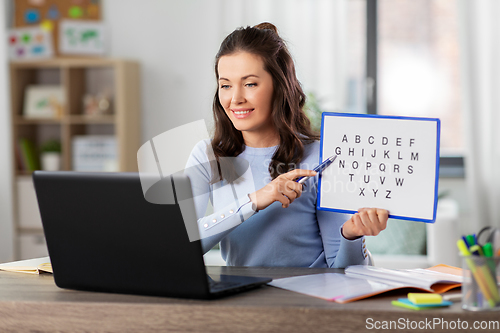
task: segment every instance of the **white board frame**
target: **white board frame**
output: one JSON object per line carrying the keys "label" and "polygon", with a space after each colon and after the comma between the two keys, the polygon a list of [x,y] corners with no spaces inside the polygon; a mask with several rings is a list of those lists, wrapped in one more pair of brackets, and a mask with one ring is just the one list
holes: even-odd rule
{"label": "white board frame", "polygon": [[[336,143],[332,139],[332,134],[334,130],[330,128],[325,128],[325,123],[330,127],[329,123],[330,119],[344,119],[357,122],[360,126],[358,132],[366,138],[370,136],[365,127],[368,123],[370,128],[375,128],[383,123],[380,121],[389,120],[393,126],[395,123],[404,124],[406,129],[410,127],[408,121],[425,122],[433,122],[435,125],[435,141],[432,146],[426,146],[427,151],[433,150],[425,155],[431,157],[429,160],[435,159],[432,165],[426,160],[426,167],[428,171],[432,169],[432,184],[427,180],[429,184],[425,190],[426,195],[425,206],[426,213],[420,214],[393,213],[390,206],[378,205],[371,206],[362,203],[371,203],[370,200],[360,200],[361,203],[359,208],[366,207],[371,207],[384,208],[389,210],[389,217],[398,219],[431,223],[435,221],[436,217],[438,193],[439,168],[440,146],[440,120],[436,118],[428,118],[395,116],[373,115],[330,112],[324,112],[322,116],[320,152],[320,163],[331,155],[332,147]],[[335,196],[341,195],[335,192],[337,188],[333,187],[333,192],[327,192],[327,186],[324,181],[328,182],[329,186],[328,190],[332,190],[331,181],[335,172],[339,174],[342,160],[339,156],[332,166],[328,168],[319,176],[318,191],[317,210],[323,210],[354,214],[358,211],[352,208],[348,208],[340,206],[335,206],[330,203]],[[411,191],[404,192],[404,200],[421,202]],[[390,129],[394,132],[398,132],[398,128],[394,128]]]}

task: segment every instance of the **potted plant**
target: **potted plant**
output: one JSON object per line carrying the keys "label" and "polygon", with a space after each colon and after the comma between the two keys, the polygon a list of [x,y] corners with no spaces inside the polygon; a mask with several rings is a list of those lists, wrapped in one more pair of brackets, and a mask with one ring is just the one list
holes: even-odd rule
{"label": "potted plant", "polygon": [[49,171],[59,171],[61,163],[61,145],[59,140],[52,139],[45,142],[41,147],[41,162],[42,170]]}
{"label": "potted plant", "polygon": [[319,101],[314,93],[311,92],[307,94],[305,109],[304,107],[306,115],[309,119],[311,123],[311,126],[314,131],[321,132],[321,126],[322,114],[323,110],[321,109]]}

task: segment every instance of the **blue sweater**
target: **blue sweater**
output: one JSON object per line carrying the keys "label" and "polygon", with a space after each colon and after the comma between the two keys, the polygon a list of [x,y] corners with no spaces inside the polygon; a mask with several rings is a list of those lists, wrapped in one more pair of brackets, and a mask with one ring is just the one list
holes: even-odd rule
{"label": "blue sweater", "polygon": [[[316,209],[318,175],[308,180],[301,196],[286,208],[282,208],[281,203],[277,201],[261,211],[255,212],[247,195],[265,186],[271,179],[268,169],[270,161],[277,147],[261,148],[248,147],[237,157],[248,161],[250,167],[239,181],[229,184],[224,180],[210,185],[212,173],[207,152],[210,142],[206,140],[198,143],[192,151],[186,167],[186,172],[191,180],[202,245],[205,253],[220,242],[222,256],[227,265],[242,266],[334,267],[344,267],[357,264],[365,264],[367,260],[364,251],[364,237],[353,240],[344,239],[340,231],[343,224],[350,217],[346,215]],[[304,156],[297,168],[304,169],[312,169],[319,164],[319,141],[305,146]],[[213,214],[205,216],[209,199],[213,207]]]}

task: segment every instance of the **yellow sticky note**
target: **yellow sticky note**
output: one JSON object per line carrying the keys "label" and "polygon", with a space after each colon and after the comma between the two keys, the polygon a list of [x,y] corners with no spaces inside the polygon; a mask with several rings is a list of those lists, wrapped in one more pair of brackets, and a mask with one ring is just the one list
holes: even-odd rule
{"label": "yellow sticky note", "polygon": [[41,28],[45,31],[51,32],[54,28],[53,22],[50,20],[44,20],[41,24]]}
{"label": "yellow sticky note", "polygon": [[440,294],[424,293],[408,293],[408,298],[412,303],[417,304],[433,304],[442,303],[442,297]]}

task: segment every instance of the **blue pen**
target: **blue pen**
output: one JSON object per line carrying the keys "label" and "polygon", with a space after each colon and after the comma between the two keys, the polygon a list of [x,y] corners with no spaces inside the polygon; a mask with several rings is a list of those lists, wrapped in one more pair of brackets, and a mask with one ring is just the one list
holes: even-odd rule
{"label": "blue pen", "polygon": [[469,247],[467,240],[465,236],[463,236],[461,237],[467,247],[468,249]]}
{"label": "blue pen", "polygon": [[[319,165],[315,168],[312,170],[318,173],[320,173],[323,171],[334,162],[337,156],[338,155],[334,155],[325,160]],[[310,178],[309,176],[303,176],[305,177],[301,177],[296,180],[299,184],[303,184],[306,180]]]}

